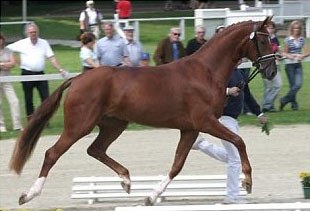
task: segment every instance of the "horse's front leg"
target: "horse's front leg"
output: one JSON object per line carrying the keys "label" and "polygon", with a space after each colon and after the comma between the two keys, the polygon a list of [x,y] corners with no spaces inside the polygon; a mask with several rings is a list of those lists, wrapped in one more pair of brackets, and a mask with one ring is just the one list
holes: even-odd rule
{"label": "horse's front leg", "polygon": [[177,176],[182,169],[184,165],[185,161],[190,150],[197,137],[199,132],[197,131],[181,131],[181,135],[179,143],[176,150],[174,162],[168,176],[159,183],[155,188],[151,196],[147,197],[145,201],[145,205],[150,206],[148,205],[153,205],[156,201],[156,200],[165,190],[174,177]]}
{"label": "horse's front leg", "polygon": [[251,167],[246,150],[246,147],[244,142],[241,137],[231,131],[223,125],[216,119],[210,119],[207,121],[205,121],[209,124],[200,132],[208,133],[211,135],[231,143],[237,148],[240,156],[242,168],[242,172],[244,173],[245,177],[245,178],[242,184],[248,193],[252,193],[252,178],[251,171],[252,171]]}

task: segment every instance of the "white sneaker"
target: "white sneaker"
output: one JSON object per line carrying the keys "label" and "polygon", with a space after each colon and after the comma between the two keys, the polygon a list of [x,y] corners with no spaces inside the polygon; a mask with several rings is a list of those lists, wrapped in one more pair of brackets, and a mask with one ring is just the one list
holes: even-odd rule
{"label": "white sneaker", "polygon": [[248,204],[248,201],[244,199],[238,199],[240,198],[234,199],[227,197],[226,197],[223,202],[223,204]]}
{"label": "white sneaker", "polygon": [[4,126],[0,126],[0,132],[7,132],[6,127]]}
{"label": "white sneaker", "polygon": [[195,150],[199,150],[200,148],[198,146],[204,139],[200,137],[199,136],[192,146],[192,148],[190,149]]}

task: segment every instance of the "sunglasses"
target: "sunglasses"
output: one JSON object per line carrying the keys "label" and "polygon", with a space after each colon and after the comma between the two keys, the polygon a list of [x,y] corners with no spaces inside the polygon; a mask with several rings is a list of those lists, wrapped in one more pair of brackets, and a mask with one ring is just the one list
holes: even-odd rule
{"label": "sunglasses", "polygon": [[177,36],[181,36],[181,33],[173,33],[173,35]]}

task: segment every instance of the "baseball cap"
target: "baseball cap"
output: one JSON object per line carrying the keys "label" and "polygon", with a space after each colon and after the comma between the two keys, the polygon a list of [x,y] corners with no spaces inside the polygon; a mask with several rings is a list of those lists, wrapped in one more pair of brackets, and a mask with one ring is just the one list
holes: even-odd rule
{"label": "baseball cap", "polygon": [[88,0],[87,2],[86,0],[86,5],[90,5],[95,3],[94,2],[93,0]]}
{"label": "baseball cap", "polygon": [[150,54],[145,52],[142,52],[141,55],[141,60],[150,60]]}
{"label": "baseball cap", "polygon": [[124,27],[123,30],[126,31],[131,31],[132,30],[133,32],[134,28],[134,27],[130,25],[128,25]]}

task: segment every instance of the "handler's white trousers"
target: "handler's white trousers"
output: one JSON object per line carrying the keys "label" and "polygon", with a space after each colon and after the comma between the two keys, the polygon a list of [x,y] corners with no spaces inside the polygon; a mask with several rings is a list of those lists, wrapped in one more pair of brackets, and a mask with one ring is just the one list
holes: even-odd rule
{"label": "handler's white trousers", "polygon": [[[238,200],[240,191],[239,186],[239,179],[241,171],[241,163],[239,154],[237,148],[231,143],[221,139],[223,147],[219,146],[215,144],[211,143],[200,135],[199,135],[197,139],[195,144],[195,148],[216,159],[220,161],[224,162],[228,164],[227,175],[227,198],[234,200]],[[238,134],[239,130],[239,126],[237,120],[229,116],[222,116],[219,120],[222,124],[234,133]]]}

